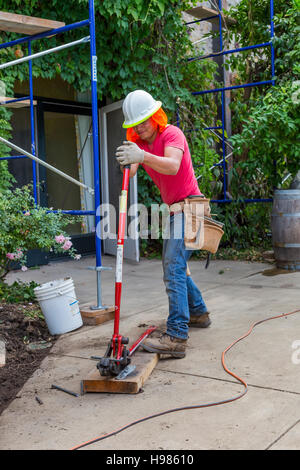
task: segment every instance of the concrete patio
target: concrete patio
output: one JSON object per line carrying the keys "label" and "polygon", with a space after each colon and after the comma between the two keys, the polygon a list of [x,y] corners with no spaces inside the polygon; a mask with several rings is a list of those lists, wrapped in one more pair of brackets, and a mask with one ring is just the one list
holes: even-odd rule
{"label": "concrete patio", "polygon": [[[88,393],[77,398],[50,388],[53,383],[80,393],[80,382],[95,366],[95,361],[90,359],[90,355],[102,355],[112,334],[113,321],[97,326],[84,326],[77,330],[61,336],[39,368],[0,417],[1,428],[0,449],[69,449],[81,443],[110,432],[143,417],[173,408],[215,402],[237,396],[244,388],[223,370],[221,363],[222,351],[250,328],[253,323],[268,317],[300,309],[300,272],[279,272],[270,264],[233,261],[213,261],[206,271],[204,261],[191,261],[189,265],[194,279],[200,288],[211,314],[212,324],[208,329],[190,329],[189,347],[185,359],[161,359],[140,393],[133,395],[96,394]],[[236,345],[226,356],[227,367],[248,382],[248,392],[243,398],[224,405],[171,413],[134,426],[117,435],[92,445],[85,449],[114,450],[150,450],[257,449],[261,450],[300,449],[300,313],[266,322],[256,327],[251,335]],[[123,287],[120,332],[134,341],[144,330],[146,325],[161,323],[167,316],[167,300],[162,280],[161,260],[142,260],[138,265],[125,263],[123,271]],[[96,299],[96,274],[86,267],[95,265],[95,257],[86,257],[78,261],[56,262],[24,273],[14,272],[9,275],[9,282],[18,278],[24,281],[36,280],[41,283],[71,275],[74,281],[78,300],[82,304]],[[102,274],[102,287],[103,303],[110,305],[114,303],[114,257],[103,257],[103,266],[113,266],[113,270]],[[44,405],[39,405],[35,399],[37,393]]]}

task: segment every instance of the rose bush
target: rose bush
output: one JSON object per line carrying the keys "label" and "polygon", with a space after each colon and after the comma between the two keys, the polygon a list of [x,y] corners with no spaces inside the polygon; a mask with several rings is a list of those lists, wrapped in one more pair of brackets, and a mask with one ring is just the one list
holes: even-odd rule
{"label": "rose bush", "polygon": [[76,253],[69,236],[63,229],[67,226],[82,220],[80,217],[68,216],[59,211],[55,213],[51,212],[49,208],[37,206],[32,195],[32,187],[29,185],[12,191],[8,189],[0,191],[0,280],[3,281],[8,272],[18,266],[24,271],[26,271],[27,255],[29,250],[34,249],[40,249],[47,252],[52,251],[56,253],[66,253],[75,259],[79,259],[80,255]]}

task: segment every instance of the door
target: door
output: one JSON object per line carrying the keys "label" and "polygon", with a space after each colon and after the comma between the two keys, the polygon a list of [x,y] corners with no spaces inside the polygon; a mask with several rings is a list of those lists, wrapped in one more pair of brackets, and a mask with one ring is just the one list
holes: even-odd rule
{"label": "door", "polygon": [[[117,237],[119,210],[119,198],[121,193],[122,181],[122,173],[115,157],[116,148],[121,145],[126,138],[126,131],[122,127],[123,120],[122,105],[123,101],[119,101],[101,108],[100,109],[99,125],[100,135],[100,168],[102,197],[101,201],[102,231],[101,235],[103,240],[103,251],[107,254],[116,255],[117,243]],[[124,258],[128,259],[132,261],[139,262],[138,214],[138,208],[137,174],[130,180],[129,185],[127,211],[127,228],[124,243]]]}

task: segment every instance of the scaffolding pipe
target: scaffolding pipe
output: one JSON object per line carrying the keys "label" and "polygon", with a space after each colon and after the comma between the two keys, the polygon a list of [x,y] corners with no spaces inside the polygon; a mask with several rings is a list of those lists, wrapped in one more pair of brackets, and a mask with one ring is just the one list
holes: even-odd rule
{"label": "scaffolding pipe", "polygon": [[255,82],[247,84],[238,85],[226,87],[219,88],[217,89],[205,90],[196,92],[192,92],[192,95],[200,95],[204,94],[220,92],[224,91],[250,87],[268,84],[273,84],[273,80],[266,80],[268,81]]}
{"label": "scaffolding pipe", "polygon": [[186,22],[185,25],[188,25],[204,21],[208,21],[212,19],[216,18],[220,15],[217,14],[215,15],[213,15],[209,17],[203,18],[189,22]]}
{"label": "scaffolding pipe", "polygon": [[[71,211],[65,210],[61,212],[72,215],[91,215],[95,216],[95,234],[96,256],[96,265],[95,269],[97,273],[97,306],[90,309],[101,309],[106,307],[102,306],[101,297],[101,271],[109,268],[101,267],[101,239],[96,228],[100,226],[101,219],[99,214],[100,202],[99,140],[98,117],[97,75],[96,35],[95,28],[95,15],[94,0],[89,0],[89,19],[40,33],[13,40],[0,45],[0,50],[20,44],[28,42],[29,55],[20,59],[15,60],[0,65],[0,70],[10,66],[29,61],[30,97],[15,99],[0,104],[6,104],[18,101],[22,101],[29,98],[30,102],[31,136],[31,145],[32,153],[27,152],[6,140],[0,137],[1,142],[22,154],[23,155],[12,157],[5,157],[0,159],[21,158],[30,157],[33,161],[33,173],[35,200],[37,199],[36,188],[36,171],[35,161],[52,171],[87,190],[94,195],[95,207],[95,211],[79,211],[73,210]],[[66,48],[90,41],[91,83],[92,106],[93,143],[94,177],[95,190],[69,176],[36,157],[34,112],[33,103],[32,60],[39,57],[62,50]],[[90,35],[79,40],[44,51],[35,54],[31,54],[31,41],[37,40],[73,30],[85,26],[89,26]]]}
{"label": "scaffolding pipe", "polygon": [[50,170],[63,177],[64,178],[88,191],[90,194],[94,194],[94,189],[91,188],[84,184],[80,182],[63,172],[49,164],[21,148],[3,138],[4,137],[0,137],[0,142],[21,153],[30,158],[36,162],[44,166]]}
{"label": "scaffolding pipe", "polygon": [[[222,163],[223,171],[223,189],[224,199],[226,199],[227,188],[226,167],[226,158],[225,135],[225,92],[223,89],[221,92],[221,104],[222,126],[222,155],[223,159]],[[219,37],[220,51],[223,51],[223,43],[222,20],[222,0],[219,0]],[[223,58],[222,65],[223,69],[225,62]],[[222,57],[224,57],[223,53]],[[224,78],[224,71],[223,76]]]}
{"label": "scaffolding pipe", "polygon": [[27,56],[8,62],[0,65],[0,70],[15,65],[41,57],[45,55],[60,51],[61,50],[68,48],[72,46],[78,45],[82,43],[85,43],[90,41],[90,36],[86,36],[78,40],[59,46],[43,51]]}
{"label": "scaffolding pipe", "polygon": [[69,215],[74,215],[78,216],[85,215],[95,215],[95,211],[83,210],[48,210],[47,213],[63,213]]}
{"label": "scaffolding pipe", "polygon": [[[31,152],[34,156],[36,155],[35,134],[34,110],[33,101],[33,90],[32,67],[32,60],[29,60],[29,79],[30,101],[30,112],[31,134]],[[35,203],[36,204],[38,203],[37,190],[37,164],[33,159],[32,163],[33,185],[33,191]],[[31,41],[28,41],[28,53],[30,57],[32,54]]]}
{"label": "scaffolding pipe", "polygon": [[94,0],[89,0],[90,31],[91,82],[92,112],[92,121],[94,166],[95,207],[95,240],[96,262],[96,267],[95,267],[97,279],[97,305],[89,307],[93,310],[104,309],[106,307],[102,305],[101,284],[101,271],[106,268],[102,268],[101,253],[101,239],[99,233],[99,229],[101,220],[100,213],[100,183],[99,160],[99,139],[98,116],[97,76],[97,65],[96,44],[95,21]]}
{"label": "scaffolding pipe", "polygon": [[214,53],[209,54],[207,55],[195,57],[187,59],[188,62],[198,60],[216,57],[222,55],[226,55],[255,49],[265,47],[271,46],[272,48],[272,43],[270,42],[266,42],[268,43],[263,43],[255,45],[247,46],[234,49],[231,49]]}
{"label": "scaffolding pipe", "polygon": [[274,32],[274,19],[273,21],[274,13],[274,5],[273,0],[270,0],[270,27],[271,47],[271,61],[272,81],[272,85],[275,85],[275,53],[273,44]]}
{"label": "scaffolding pipe", "polygon": [[19,159],[28,158],[24,155],[19,155],[21,156],[13,156],[1,157],[0,160],[8,160]]}
{"label": "scaffolding pipe", "polygon": [[[267,80],[263,81],[224,87],[208,90],[192,92],[194,96],[220,92],[222,101],[222,161],[213,166],[223,166],[223,179],[224,199],[220,200],[211,200],[211,202],[218,203],[229,203],[234,201],[226,198],[226,188],[227,184],[226,177],[226,159],[225,144],[227,144],[225,137],[225,111],[225,107],[224,92],[232,90],[270,84],[274,86],[275,84],[275,52],[273,43],[274,35],[274,0],[269,0],[270,10],[270,42],[247,46],[223,51],[222,19],[222,0],[218,0],[218,6],[219,14],[214,16],[213,18],[219,17],[219,33],[220,51],[218,52],[207,55],[189,58],[188,57],[187,62],[231,54],[263,47],[270,47],[271,51],[271,80]],[[255,202],[272,202],[272,198],[267,199],[245,199],[242,201],[246,203]],[[185,23],[187,25],[209,20],[210,18],[204,18]],[[176,114],[177,127],[179,127],[180,123],[179,111],[177,105]],[[206,129],[214,129],[212,127]]]}
{"label": "scaffolding pipe", "polygon": [[0,100],[0,105],[4,105],[4,106],[9,104],[12,103],[23,101],[30,99],[30,96],[25,96],[27,97],[18,98],[7,101],[4,101]]}
{"label": "scaffolding pipe", "polygon": [[3,43],[0,45],[0,49],[3,49],[8,47],[12,47],[16,45],[24,43],[29,41],[42,39],[51,36],[66,32],[89,25],[89,20],[85,20],[78,22],[65,26],[47,31],[33,35],[27,36]]}
{"label": "scaffolding pipe", "polygon": [[273,202],[273,199],[271,198],[265,198],[263,199],[236,199],[238,200],[230,199],[224,199],[212,200],[209,202],[216,203],[238,203],[236,202],[243,203],[269,203]]}

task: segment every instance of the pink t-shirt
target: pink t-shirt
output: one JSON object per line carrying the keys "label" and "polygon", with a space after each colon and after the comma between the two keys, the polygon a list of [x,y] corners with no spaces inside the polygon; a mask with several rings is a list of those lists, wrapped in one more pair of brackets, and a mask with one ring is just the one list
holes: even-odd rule
{"label": "pink t-shirt", "polygon": [[177,148],[183,150],[183,155],[180,167],[176,175],[168,175],[162,174],[154,170],[145,164],[141,164],[145,170],[159,189],[160,191],[163,202],[169,205],[182,200],[191,195],[201,195],[195,176],[188,144],[183,133],[178,127],[169,124],[161,134],[158,133],[153,143],[149,145],[148,143],[140,139],[137,140],[136,144],[142,149],[154,155],[164,157],[164,149],[168,146]]}

